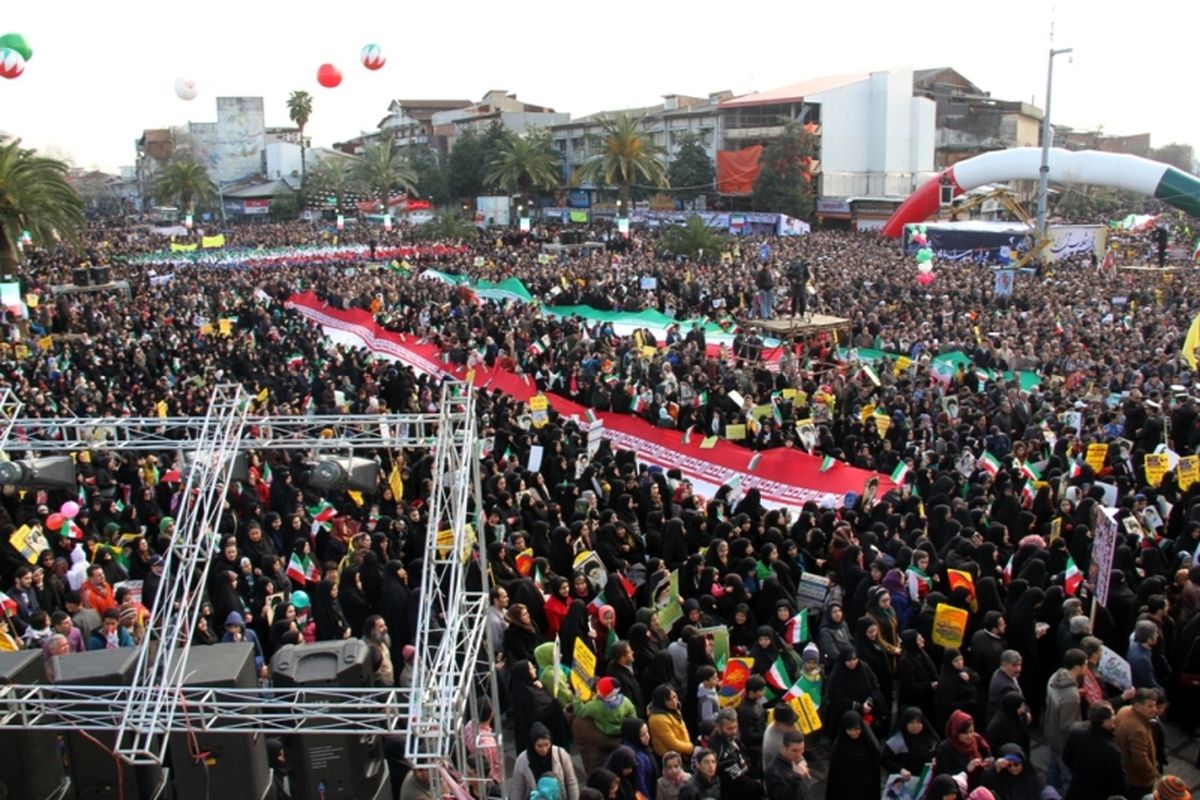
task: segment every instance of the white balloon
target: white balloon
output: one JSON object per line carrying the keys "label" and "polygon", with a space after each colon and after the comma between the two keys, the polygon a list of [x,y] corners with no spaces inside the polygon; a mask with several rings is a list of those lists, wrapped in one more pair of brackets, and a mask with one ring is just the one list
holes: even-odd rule
{"label": "white balloon", "polygon": [[918,269],[920,273],[928,273],[932,272],[933,266],[933,261],[926,261],[918,264]]}
{"label": "white balloon", "polygon": [[198,92],[195,82],[184,78],[180,78],[175,81],[174,88],[175,94],[181,99],[187,101],[191,101],[197,96]]}

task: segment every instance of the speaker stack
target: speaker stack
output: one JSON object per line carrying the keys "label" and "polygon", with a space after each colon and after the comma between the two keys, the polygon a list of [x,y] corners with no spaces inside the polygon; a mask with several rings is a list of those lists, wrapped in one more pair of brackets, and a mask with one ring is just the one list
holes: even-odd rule
{"label": "speaker stack", "polygon": [[[286,758],[292,768],[290,787],[295,798],[321,798],[325,800],[366,800],[391,796],[391,787],[379,737],[332,734],[297,734],[287,744]],[[371,686],[371,674],[368,648],[360,639],[283,646],[273,657],[271,663],[272,680],[277,688],[302,688],[325,687],[351,688]]]}
{"label": "speaker stack", "polygon": [[[116,739],[116,731],[95,731],[86,733],[67,727],[66,739],[71,781],[77,798],[111,798],[119,800],[118,787],[123,787],[125,800],[155,800],[164,796],[167,786],[162,767],[135,765],[113,755]],[[61,686],[88,686],[109,687],[130,685],[139,652],[138,648],[117,648],[56,656],[52,660],[54,683]],[[64,711],[69,710],[71,700],[63,698]]]}
{"label": "speaker stack", "polygon": [[110,265],[101,265],[99,266],[91,266],[89,270],[90,281],[93,286],[101,286],[110,283]]}
{"label": "speaker stack", "polygon": [[85,287],[90,285],[90,273],[89,268],[85,266],[72,268],[72,284],[79,287]]}
{"label": "speaker stack", "polygon": [[[169,746],[172,781],[176,800],[209,800],[213,798],[264,800],[274,797],[264,735],[257,733],[239,732],[217,733],[222,726],[221,718],[205,719],[189,716],[185,720],[197,729],[192,733],[171,733]],[[184,687],[255,689],[258,685],[254,644],[247,642],[229,642],[190,648],[184,672]],[[191,714],[200,714],[202,710],[192,709]],[[214,698],[222,699],[219,690]]]}
{"label": "speaker stack", "polygon": [[[59,746],[59,733],[35,727],[29,730],[0,730],[0,753],[4,753],[4,766],[0,770],[0,797],[39,800],[60,796],[65,784],[69,783]],[[46,675],[41,650],[35,651],[0,652],[0,692],[11,691],[5,688],[12,685],[33,685],[46,683]]]}

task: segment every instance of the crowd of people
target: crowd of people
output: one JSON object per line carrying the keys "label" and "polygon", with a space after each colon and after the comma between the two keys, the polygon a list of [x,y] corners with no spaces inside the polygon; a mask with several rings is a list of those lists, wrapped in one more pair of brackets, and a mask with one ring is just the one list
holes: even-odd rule
{"label": "crowd of people", "polygon": [[[362,260],[240,269],[157,265],[155,277],[132,260],[165,244],[121,227],[88,231],[88,256],[132,284],[132,296],[52,293],[76,264],[65,252],[32,252],[20,278],[28,319],[4,311],[0,382],[23,401],[22,417],[203,416],[214,385],[240,382],[267,414],[435,412],[442,379],[334,342],[286,303],[293,294],[311,290],[332,307],[368,309],[384,327],[440,345],[452,364],[479,360],[529,375],[539,389],[599,410],[636,414],[649,423],[721,435],[751,407],[788,388],[798,393],[741,444],[751,449],[794,448],[891,475],[902,462],[910,471],[897,490],[834,507],[770,508],[754,488],[701,497],[678,470],[651,469],[607,443],[587,461],[587,431],[551,411],[548,426],[530,428],[528,405],[487,387],[477,392],[477,425],[494,446],[482,459],[483,523],[471,580],[492,587],[488,634],[502,686],[501,705],[465,722],[466,746],[488,766],[467,783],[480,796],[623,800],[758,797],[807,800],[823,785],[826,798],[1095,798],[1190,797],[1179,777],[1165,773],[1164,721],[1192,733],[1200,706],[1200,481],[1186,485],[1175,466],[1152,481],[1145,454],[1194,455],[1200,442],[1196,376],[1180,353],[1188,324],[1200,309],[1192,281],[1098,268],[1085,259],[1019,274],[1011,300],[997,303],[987,267],[944,265],[928,287],[915,283],[916,267],[893,243],[841,230],[773,240],[765,263],[756,240],[731,244],[725,257],[698,262],[666,253],[657,235],[637,232],[618,256],[593,249],[545,263],[533,238],[485,234],[396,270]],[[229,486],[194,644],[250,640],[263,681],[279,648],[360,636],[378,684],[404,686],[410,679],[433,462],[428,450],[359,454],[399,465],[399,488],[382,476],[378,492],[328,497],[309,483],[305,453],[249,451],[248,479]],[[181,452],[124,452],[114,431],[98,424],[94,442],[76,455],[77,486],[69,491],[5,487],[0,522],[0,586],[5,587],[5,646],[42,648],[51,678],[55,655],[137,645],[146,637],[181,501]],[[848,331],[787,338],[776,370],[762,364],[751,318],[794,313],[787,285],[803,262],[812,306],[849,319]],[[543,311],[567,304],[713,320],[736,337],[732,347],[715,353],[699,326],[621,337],[609,325]],[[317,245],[406,235],[291,223],[231,230],[226,247]],[[482,302],[446,282],[418,278],[424,268],[493,281],[518,277],[537,302]],[[1098,603],[1092,543],[1105,508],[1121,524],[1106,603]],[[857,347],[903,355],[911,366],[865,374],[846,352]],[[934,622],[940,605],[967,613],[961,647],[940,646]],[[835,399],[810,443],[795,428],[818,393]],[[931,358],[957,349],[979,368],[940,377]],[[11,542],[26,527],[46,532],[47,548],[31,555]],[[411,772],[400,793],[408,800],[430,796],[425,773]],[[13,459],[38,449],[17,425],[8,443]],[[52,531],[49,518],[68,500],[82,509]],[[731,661],[748,658],[749,677],[730,690]],[[819,719],[815,726],[791,690],[802,683]],[[1051,748],[1044,773],[1030,761],[1035,740]],[[1003,371],[1037,373],[1036,386],[1003,379]],[[533,446],[547,453],[536,473],[525,468]],[[662,587],[674,582],[678,608],[662,606]],[[1108,445],[1101,466],[1084,460],[1094,444]],[[861,411],[871,405],[891,419],[885,428]]]}

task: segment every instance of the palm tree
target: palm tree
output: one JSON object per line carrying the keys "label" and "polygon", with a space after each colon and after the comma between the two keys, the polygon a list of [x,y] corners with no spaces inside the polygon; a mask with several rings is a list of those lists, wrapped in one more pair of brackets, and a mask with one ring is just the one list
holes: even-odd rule
{"label": "palm tree", "polygon": [[643,182],[658,187],[668,187],[668,182],[663,158],[664,152],[642,128],[642,117],[633,117],[623,112],[601,119],[601,151],[581,166],[575,173],[575,183],[589,181],[594,183],[618,187],[622,208],[628,213],[630,198],[630,187]]}
{"label": "palm tree", "polygon": [[300,143],[302,164],[301,177],[301,186],[303,190],[306,174],[306,165],[304,131],[312,112],[312,99],[310,94],[303,90],[295,90],[288,97],[287,103],[289,118],[298,126],[300,137]]}
{"label": "palm tree", "polygon": [[560,176],[560,156],[547,132],[535,129],[527,132],[523,135],[507,134],[499,144],[488,164],[485,180],[488,184],[498,186],[514,195],[524,195],[535,189],[554,189],[558,184]]}
{"label": "palm tree", "polygon": [[671,227],[665,234],[664,245],[668,252],[674,255],[683,255],[695,261],[706,263],[713,263],[728,244],[728,239],[717,230],[708,226],[700,216],[694,215],[688,217],[684,225]]}
{"label": "palm tree", "polygon": [[321,159],[315,164],[313,176],[309,184],[310,195],[334,196],[336,207],[339,211],[343,209],[345,196],[355,188],[352,173],[353,166],[352,159],[335,156],[331,156]]}
{"label": "palm tree", "polygon": [[15,275],[18,262],[18,243],[24,231],[28,231],[35,241],[48,242],[60,236],[73,240],[84,225],[83,204],[75,190],[66,180],[68,166],[61,161],[36,155],[34,151],[21,148],[19,139],[0,145],[0,275]]}
{"label": "palm tree", "polygon": [[367,147],[355,166],[354,177],[363,190],[379,197],[382,203],[382,213],[388,213],[390,196],[393,190],[401,189],[409,193],[413,192],[417,181],[417,176],[395,143],[394,137],[389,134]]}
{"label": "palm tree", "polygon": [[178,200],[179,205],[188,215],[193,212],[197,201],[206,201],[214,199],[218,193],[218,187],[212,180],[203,166],[192,160],[180,160],[172,163],[164,168],[157,185],[157,195],[164,201]]}

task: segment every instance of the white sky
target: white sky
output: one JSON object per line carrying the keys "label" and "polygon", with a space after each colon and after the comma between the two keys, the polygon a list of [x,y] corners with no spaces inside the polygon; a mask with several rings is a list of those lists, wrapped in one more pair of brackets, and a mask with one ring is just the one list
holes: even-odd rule
{"label": "white sky", "polygon": [[[65,2],[61,0],[8,0],[0,17],[0,32],[21,32],[35,52],[22,78],[0,82],[0,130],[72,158],[77,165],[112,170],[134,162],[134,140],[147,128],[215,119],[216,96],[264,96],[267,125],[287,125],[285,98],[295,88],[314,94],[314,113],[308,129],[315,145],[326,145],[376,127],[391,98],[480,98],[489,88],[516,92],[521,99],[580,116],[602,110],[654,104],[663,93],[704,95],[726,89],[742,94],[830,74],[892,68],[951,66],[998,99],[1044,102],[1050,21],[1056,19],[1055,47],[1074,47],[1073,64],[1061,55],[1056,61],[1052,121],[1080,128],[1099,126],[1113,135],[1151,131],[1154,147],[1180,140],[1200,148],[1200,117],[1192,90],[1195,11],[1190,0],[1147,0],[1131,6],[1108,0],[1010,0],[1000,3],[942,0],[827,2],[768,0],[738,4],[705,0],[609,0],[584,4],[558,0],[426,2],[344,0],[317,3],[257,0]],[[360,48],[369,41],[381,45],[389,63],[376,73],[358,63]],[[316,68],[326,60],[339,65],[345,76],[341,86],[329,91],[316,84]],[[172,86],[177,77],[193,78],[202,94],[190,103],[176,99]]]}

